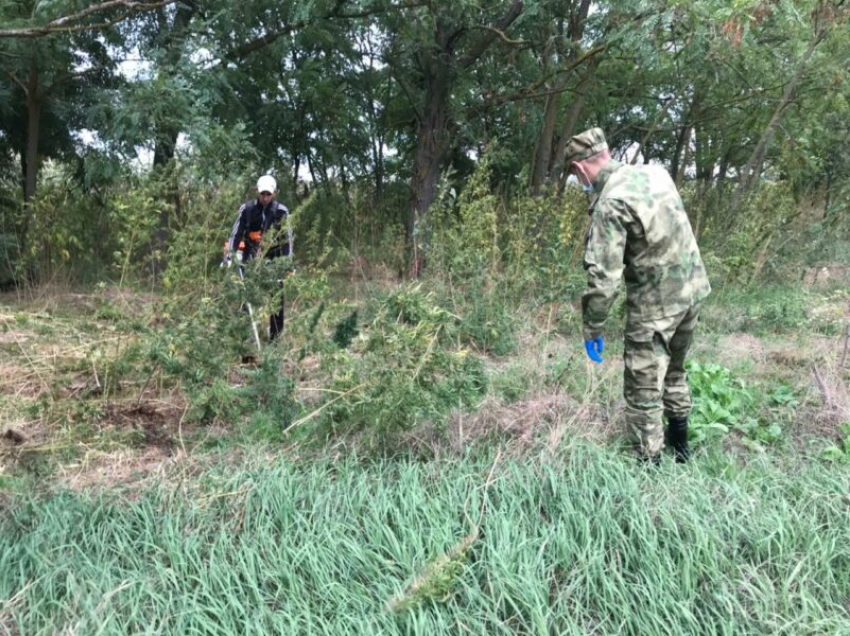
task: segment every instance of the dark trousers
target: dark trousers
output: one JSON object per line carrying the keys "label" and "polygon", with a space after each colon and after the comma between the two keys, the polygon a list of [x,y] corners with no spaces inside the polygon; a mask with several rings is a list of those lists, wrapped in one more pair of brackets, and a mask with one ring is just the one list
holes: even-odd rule
{"label": "dark trousers", "polygon": [[273,297],[270,310],[269,333],[270,341],[274,341],[283,330],[284,326],[284,308],[283,285],[283,281],[279,279],[278,284],[279,293]]}

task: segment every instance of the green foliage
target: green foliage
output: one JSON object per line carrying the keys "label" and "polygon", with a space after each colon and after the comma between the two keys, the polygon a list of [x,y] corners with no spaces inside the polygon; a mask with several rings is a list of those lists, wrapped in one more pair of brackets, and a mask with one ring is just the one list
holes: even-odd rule
{"label": "green foliage", "polygon": [[182,213],[180,217],[172,218],[169,230],[167,265],[161,281],[165,289],[174,294],[187,294],[191,300],[209,292],[210,285],[218,278],[218,272],[223,256],[223,248],[242,202],[249,197],[244,196],[245,184],[250,183],[250,178],[244,175],[227,179],[208,181],[206,176],[192,171],[192,165],[175,167],[177,174],[170,178],[179,179]]}
{"label": "green foliage", "polygon": [[798,214],[799,207],[793,195],[790,184],[786,181],[762,183],[747,199],[741,209],[734,210],[723,207],[707,221],[702,235],[706,245],[712,246],[722,257],[719,263],[723,269],[712,274],[726,280],[747,284],[758,279],[764,268],[783,248],[780,242],[784,230]]}
{"label": "green foliage", "polygon": [[258,259],[247,262],[244,280],[239,277],[235,267],[228,270],[215,270],[218,280],[207,282],[208,296],[174,296],[165,301],[157,313],[162,324],[157,328],[146,333],[140,344],[145,373],[150,377],[155,376],[181,387],[187,398],[190,406],[186,416],[189,421],[212,422],[234,422],[258,412],[269,413],[282,428],[291,421],[293,404],[293,383],[280,373],[281,353],[274,347],[268,347],[263,353],[262,363],[256,372],[246,372],[243,386],[233,385],[230,380],[232,365],[244,354],[258,355],[251,334],[250,317],[243,308],[245,302],[252,304],[260,332],[265,333],[264,308],[279,290],[277,281],[285,276],[291,266],[285,259],[264,260]]}
{"label": "green foliage", "polygon": [[515,335],[518,327],[515,323],[515,317],[511,314],[509,300],[498,287],[480,277],[476,276],[464,286],[465,300],[463,314],[459,328],[460,335],[464,340],[473,344],[484,354],[503,356],[514,352],[516,346]]}
{"label": "green foliage", "polygon": [[347,317],[336,324],[333,336],[333,340],[339,347],[344,349],[349,346],[353,338],[357,336],[359,332],[357,325],[358,311],[354,309]]}
{"label": "green foliage", "polygon": [[61,271],[66,278],[89,281],[101,274],[103,268],[112,262],[111,256],[120,240],[121,233],[115,231],[114,223],[120,222],[119,212],[111,210],[109,205],[85,192],[71,171],[61,164],[53,164],[43,170],[42,186],[26,211],[28,240],[25,248],[16,261],[18,279],[22,280],[33,274],[36,280],[46,281],[56,278]]}
{"label": "green foliage", "polygon": [[532,383],[534,376],[524,364],[517,362],[491,372],[490,377],[490,392],[508,402],[515,402],[524,398],[533,388]]}
{"label": "green foliage", "polygon": [[838,442],[830,445],[822,451],[822,457],[830,461],[847,465],[850,465],[850,421],[838,427],[840,438]]}
{"label": "green foliage", "polygon": [[733,427],[744,422],[753,402],[753,395],[744,381],[737,378],[727,369],[715,364],[701,364],[691,360],[687,365],[689,382],[693,403],[689,436],[695,445],[725,437]]}
{"label": "green foliage", "polygon": [[572,292],[578,278],[582,287],[586,282],[584,275],[578,271],[584,246],[585,231],[588,221],[587,209],[588,201],[586,195],[577,188],[568,186],[562,194],[548,192],[546,196],[536,197],[524,192],[517,195],[510,203],[508,215],[504,222],[504,228],[507,260],[505,266],[509,283],[513,286],[538,294],[548,300],[561,300]]}
{"label": "green foliage", "polygon": [[347,219],[339,212],[347,210],[346,204],[340,193],[334,191],[331,195],[315,190],[299,206],[298,211],[292,217],[293,228],[299,238],[298,249],[304,260],[321,265],[329,265],[328,259],[333,255],[335,249],[339,250],[348,247],[340,239],[340,225]]}
{"label": "green foliage", "polygon": [[584,228],[587,222],[587,198],[576,188],[567,188],[563,194],[549,193],[541,198],[524,192],[512,197],[498,196],[494,187],[494,164],[502,153],[492,147],[482,158],[459,196],[445,182],[433,214],[433,244],[431,252],[435,268],[461,280],[478,281],[497,278],[504,289],[516,293],[532,291],[546,295],[558,296],[573,277],[578,254],[583,248]]}
{"label": "green foliage", "polygon": [[270,348],[265,351],[261,362],[256,369],[243,372],[245,379],[243,387],[234,390],[238,397],[238,406],[249,418],[249,427],[258,435],[271,441],[279,441],[283,439],[283,432],[292,422],[296,413],[296,407],[294,391],[295,385],[292,379],[285,374],[281,368],[281,358],[277,350]]}
{"label": "green foliage", "polygon": [[[722,287],[719,294],[709,302],[716,302],[724,317],[722,324],[723,329],[729,331],[738,331],[757,335],[782,334],[798,332],[810,324],[810,312],[816,304],[816,295],[800,286],[757,284],[759,285],[731,285]],[[816,325],[819,329],[824,325]],[[709,322],[708,327],[714,326]]]}
{"label": "green foliage", "polygon": [[716,364],[701,364],[697,362],[688,362],[688,375],[693,401],[690,435],[696,445],[722,438],[734,431],[740,434],[742,443],[754,450],[763,450],[765,446],[776,445],[786,440],[785,430],[795,421],[795,413],[799,400],[793,389],[785,384],[772,385],[768,390],[759,390],[737,377],[729,370]]}
{"label": "green foliage", "polygon": [[423,422],[441,423],[449,409],[468,405],[485,391],[486,383],[483,367],[479,359],[466,350],[452,346],[457,328],[457,319],[439,305],[433,293],[426,292],[420,284],[401,287],[380,299],[367,329],[344,351],[336,347],[322,357],[322,365],[329,375],[326,389],[330,396],[317,414],[316,430],[325,434],[363,431],[380,445]]}
{"label": "green foliage", "polygon": [[467,563],[470,550],[479,535],[477,530],[466,537],[448,552],[428,563],[423,573],[407,587],[404,593],[390,602],[389,608],[398,614],[426,604],[448,601]]}

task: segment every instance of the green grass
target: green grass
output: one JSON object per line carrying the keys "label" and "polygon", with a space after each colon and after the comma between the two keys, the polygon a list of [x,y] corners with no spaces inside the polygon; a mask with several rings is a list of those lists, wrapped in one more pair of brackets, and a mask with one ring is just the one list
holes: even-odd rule
{"label": "green grass", "polygon": [[700,455],[693,464],[681,468],[667,459],[659,469],[645,469],[612,449],[574,443],[554,458],[456,460],[436,462],[291,461],[286,458],[245,463],[245,470],[216,465],[196,481],[166,484],[135,495],[60,493],[45,497],[21,492],[8,496],[0,520],[0,632],[30,634],[705,634],[850,634],[850,468],[797,459],[760,456],[741,466],[719,452]]}

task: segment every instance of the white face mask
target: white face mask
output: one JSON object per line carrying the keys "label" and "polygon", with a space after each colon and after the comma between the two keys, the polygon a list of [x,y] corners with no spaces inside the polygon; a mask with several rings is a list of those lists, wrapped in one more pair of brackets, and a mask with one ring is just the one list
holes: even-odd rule
{"label": "white face mask", "polygon": [[584,184],[584,176],[579,174],[577,169],[575,172],[575,177],[585,193],[590,194],[593,190],[592,184]]}

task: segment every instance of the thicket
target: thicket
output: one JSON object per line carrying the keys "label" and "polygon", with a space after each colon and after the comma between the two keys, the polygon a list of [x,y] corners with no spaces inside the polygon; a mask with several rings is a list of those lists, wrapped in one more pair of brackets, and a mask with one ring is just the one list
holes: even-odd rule
{"label": "thicket", "polygon": [[[56,184],[32,203],[41,244],[19,262],[22,268],[63,278],[138,292],[148,287],[157,291],[146,315],[124,316],[121,308],[104,302],[98,314],[131,329],[133,336],[108,365],[107,395],[119,396],[124,386],[135,385],[139,400],[149,391],[177,390],[186,401],[185,423],[245,423],[250,431],[273,440],[294,434],[318,442],[354,435],[381,449],[391,448],[412,431],[429,427],[443,430],[453,413],[474,410],[488,394],[510,402],[528,397],[534,382],[545,388],[568,369],[498,369],[498,360],[521,356],[529,320],[540,308],[549,312],[548,329],[569,340],[580,337],[577,301],[584,286],[581,260],[588,198],[575,186],[536,197],[529,191],[505,192],[499,188],[493,153],[485,155],[460,190],[449,178],[441,183],[429,235],[428,269],[423,279],[405,282],[398,272],[404,268],[404,243],[388,201],[376,207],[365,185],[345,193],[313,191],[304,200],[280,198],[291,206],[297,259],[250,262],[243,282],[233,269],[220,268],[222,246],[245,191],[239,187],[255,169],[221,161],[211,174],[208,162],[179,163],[171,173],[129,176],[93,198],[57,167]],[[729,309],[717,331],[736,328],[757,333],[811,329],[835,337],[844,329],[840,316],[810,316],[806,290],[789,288],[788,279],[801,279],[812,264],[850,264],[847,253],[824,248],[819,263],[798,245],[800,235],[815,236],[821,246],[841,244],[844,221],[797,203],[783,183],[764,183],[737,212],[720,206],[719,192],[700,198],[687,185],[683,188],[715,290],[714,298]],[[766,402],[720,367],[697,363],[691,368],[696,400],[693,433],[696,444],[735,432],[754,444],[771,444],[781,440],[789,422],[771,419],[770,406],[783,387],[768,388]],[[256,368],[233,368],[242,355],[256,355],[244,303],[252,303],[263,334],[270,298],[286,296],[287,334],[274,346],[265,345]],[[172,215],[166,228],[161,227],[162,209],[174,204],[162,193],[179,181],[179,215]],[[623,308],[620,302],[613,310],[608,332],[615,356]],[[168,252],[160,251],[163,231]]]}

